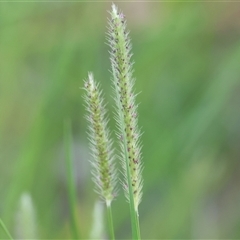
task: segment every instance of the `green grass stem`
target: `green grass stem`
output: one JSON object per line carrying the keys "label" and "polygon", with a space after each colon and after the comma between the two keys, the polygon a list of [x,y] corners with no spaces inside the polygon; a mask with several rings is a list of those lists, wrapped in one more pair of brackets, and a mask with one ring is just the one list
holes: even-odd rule
{"label": "green grass stem", "polygon": [[138,239],[141,239],[140,227],[139,222],[139,214],[135,212],[135,214],[137,225],[138,235]]}
{"label": "green grass stem", "polygon": [[75,239],[80,239],[80,235],[78,227],[77,209],[77,205],[76,188],[74,180],[73,162],[72,149],[71,151],[72,142],[71,123],[70,119],[66,119],[64,123],[64,134],[65,148],[66,158],[65,156],[66,162],[67,183],[68,189],[69,204],[70,210],[70,215],[71,227],[72,237]]}
{"label": "green grass stem", "polygon": [[108,205],[107,203],[107,210],[108,222],[109,232],[110,238],[111,240],[115,240],[115,236],[114,232],[113,221],[112,214],[111,203]]}

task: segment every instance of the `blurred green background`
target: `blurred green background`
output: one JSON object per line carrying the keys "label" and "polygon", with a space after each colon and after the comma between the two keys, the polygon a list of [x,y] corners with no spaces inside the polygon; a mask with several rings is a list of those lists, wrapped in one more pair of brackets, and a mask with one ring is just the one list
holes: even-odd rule
{"label": "blurred green background", "polygon": [[[139,123],[143,131],[144,189],[143,201],[140,206],[140,224],[143,239],[240,239],[240,96],[240,3],[180,2],[126,2],[117,4],[126,15],[131,33],[135,65],[136,92],[142,92],[137,98],[139,104]],[[93,209],[99,197],[92,191],[93,185],[88,161],[89,155],[82,95],[83,79],[87,77],[88,71],[93,71],[96,79],[101,82],[110,111],[112,129],[115,129],[112,111],[114,102],[111,96],[110,67],[108,47],[105,43],[106,24],[111,2],[9,2],[0,2],[0,215],[15,239],[27,239],[31,238],[46,239],[67,239],[71,238],[63,132],[63,120],[71,117],[73,136],[74,170],[77,195],[77,210],[81,235],[85,239],[90,238],[93,225]],[[122,239],[130,238],[131,232],[128,206],[120,187],[119,196],[113,204],[113,212],[117,238]],[[33,226],[23,219],[26,215]],[[7,237],[1,232],[2,239]]]}

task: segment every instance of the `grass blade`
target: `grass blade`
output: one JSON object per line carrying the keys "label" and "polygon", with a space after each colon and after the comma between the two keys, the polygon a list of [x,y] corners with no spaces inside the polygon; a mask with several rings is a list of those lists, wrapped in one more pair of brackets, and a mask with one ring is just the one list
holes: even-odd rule
{"label": "grass blade", "polygon": [[0,225],[3,230],[8,237],[9,239],[13,240],[13,239],[6,227],[2,220],[0,218]]}
{"label": "grass blade", "polygon": [[68,190],[70,213],[71,228],[72,236],[75,239],[80,239],[80,235],[79,231],[78,226],[77,210],[76,189],[74,181],[73,162],[72,152],[71,148],[72,144],[71,123],[70,119],[66,119],[64,125],[64,132],[65,150],[66,158],[65,156],[66,162],[66,166],[67,180]]}

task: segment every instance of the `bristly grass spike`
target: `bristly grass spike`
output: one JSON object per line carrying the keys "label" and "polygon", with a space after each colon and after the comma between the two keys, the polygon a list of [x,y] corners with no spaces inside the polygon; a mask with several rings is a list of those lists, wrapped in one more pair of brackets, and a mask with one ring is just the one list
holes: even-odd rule
{"label": "bristly grass spike", "polygon": [[116,171],[114,167],[114,154],[113,150],[112,141],[110,138],[110,132],[108,128],[107,129],[108,120],[106,116],[106,105],[104,104],[104,100],[102,96],[102,92],[99,85],[95,81],[92,73],[88,73],[88,78],[84,84],[84,88],[86,91],[85,100],[87,112],[87,119],[89,123],[89,132],[88,130],[90,144],[91,154],[93,158],[91,162],[94,169],[92,173],[93,175],[93,179],[96,185],[96,191],[100,194],[101,198],[105,200],[109,206],[115,195],[116,177]]}
{"label": "bristly grass spike", "polygon": [[112,80],[115,93],[114,97],[116,105],[116,114],[115,118],[117,123],[118,131],[118,136],[120,136],[121,155],[120,155],[122,162],[124,177],[125,180],[123,184],[123,188],[130,205],[131,219],[133,234],[134,239],[140,239],[140,233],[138,213],[138,207],[141,201],[142,195],[142,184],[143,186],[142,175],[141,148],[140,137],[141,133],[138,127],[137,110],[137,106],[135,103],[136,94],[134,92],[133,88],[135,80],[132,75],[133,71],[133,65],[131,49],[132,48],[129,36],[129,31],[126,30],[126,20],[124,14],[118,10],[115,4],[112,4],[112,11],[110,12],[111,18],[110,17],[107,36],[108,44],[110,47],[110,56],[112,75]]}

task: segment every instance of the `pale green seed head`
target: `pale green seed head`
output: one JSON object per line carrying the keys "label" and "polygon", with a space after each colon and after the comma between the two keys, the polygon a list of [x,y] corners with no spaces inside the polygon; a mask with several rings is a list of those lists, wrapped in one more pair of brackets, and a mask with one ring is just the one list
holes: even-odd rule
{"label": "pale green seed head", "polygon": [[[115,90],[116,102],[117,107],[116,116],[119,131],[119,135],[122,151],[121,155],[123,164],[125,180],[127,179],[126,161],[130,168],[132,190],[134,197],[134,206],[136,211],[141,200],[142,194],[142,170],[141,155],[140,132],[138,128],[137,117],[137,106],[135,103],[135,95],[133,90],[134,80],[132,75],[131,48],[129,33],[126,29],[126,22],[125,17],[122,12],[120,12],[114,4],[112,6],[111,17],[109,21],[108,42],[111,49],[110,56],[113,78],[113,82]],[[129,198],[129,188],[126,180],[124,186],[126,197]],[[126,160],[125,148],[127,152],[127,158]]]}
{"label": "pale green seed head", "polygon": [[114,159],[112,143],[107,125],[106,111],[103,98],[98,83],[97,85],[95,81],[92,73],[89,73],[88,78],[84,84],[84,88],[86,91],[85,100],[87,112],[87,119],[89,123],[89,137],[91,153],[93,160],[91,161],[93,168],[92,175],[93,173],[93,179],[96,185],[96,190],[109,206],[115,195],[115,188],[116,172],[114,168]]}

